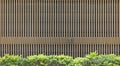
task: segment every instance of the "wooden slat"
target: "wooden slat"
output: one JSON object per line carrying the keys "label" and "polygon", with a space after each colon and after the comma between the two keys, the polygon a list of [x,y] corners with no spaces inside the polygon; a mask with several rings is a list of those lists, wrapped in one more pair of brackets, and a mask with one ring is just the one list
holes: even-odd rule
{"label": "wooden slat", "polygon": [[23,37],[25,38],[19,37],[2,37],[4,38],[0,38],[1,39],[0,43],[3,44],[4,43],[8,44],[13,43],[19,44],[24,43],[33,43],[31,44],[39,43],[43,44],[50,43],[63,43],[61,44],[68,43],[76,44],[79,43],[109,43],[107,44],[112,43],[120,43],[119,39],[120,41],[120,38],[108,38],[110,37],[102,38],[103,37],[96,38],[92,37],[94,38],[89,38],[83,37],[85,38],[72,37],[72,42],[69,42],[69,38],[58,37],[54,38],[56,37],[41,37],[43,38],[35,37]]}
{"label": "wooden slat", "polygon": [[3,2],[0,0],[0,38],[1,36],[1,28],[2,30],[1,25],[2,19],[1,15],[2,17],[3,15],[1,10],[3,9],[3,5],[1,3]]}
{"label": "wooden slat", "polygon": [[120,0],[119,2],[119,38],[120,36]]}

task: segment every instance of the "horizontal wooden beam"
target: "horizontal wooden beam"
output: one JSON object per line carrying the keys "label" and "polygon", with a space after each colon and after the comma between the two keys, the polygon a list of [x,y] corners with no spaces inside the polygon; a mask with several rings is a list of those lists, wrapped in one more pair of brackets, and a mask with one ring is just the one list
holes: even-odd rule
{"label": "horizontal wooden beam", "polygon": [[0,44],[70,44],[68,43],[73,44],[119,44],[120,42],[120,38],[116,37],[117,38],[103,37],[105,38],[101,37],[96,37],[98,38],[92,37],[89,38],[85,37],[80,38],[78,37],[70,37],[72,38],[66,37],[1,37],[0,40]]}

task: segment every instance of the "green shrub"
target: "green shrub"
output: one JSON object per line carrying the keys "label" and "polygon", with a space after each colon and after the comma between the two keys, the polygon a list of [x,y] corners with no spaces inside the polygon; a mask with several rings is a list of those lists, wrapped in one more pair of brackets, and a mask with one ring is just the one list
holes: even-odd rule
{"label": "green shrub", "polygon": [[82,64],[81,62],[82,66],[119,66],[120,64],[119,59],[120,61],[120,59],[117,58],[120,57],[113,54],[105,55],[99,55],[95,52],[92,53],[91,52],[88,56],[87,54],[85,58],[88,60],[84,60]]}
{"label": "green shrub", "polygon": [[60,55],[50,55],[48,56],[40,54],[41,55],[36,55],[25,57],[27,58],[22,58],[21,56],[17,56],[16,54],[16,56],[12,55],[5,55],[4,57],[0,57],[0,66],[120,66],[120,56],[117,56],[113,54],[105,55],[98,55],[98,54],[97,52],[93,52],[89,54],[84,57],[80,57],[73,59],[74,58],[70,56]]}
{"label": "green shrub", "polygon": [[19,56],[7,55],[3,56],[5,57],[0,58],[0,66],[18,66],[20,62],[20,60],[21,60],[23,59]]}

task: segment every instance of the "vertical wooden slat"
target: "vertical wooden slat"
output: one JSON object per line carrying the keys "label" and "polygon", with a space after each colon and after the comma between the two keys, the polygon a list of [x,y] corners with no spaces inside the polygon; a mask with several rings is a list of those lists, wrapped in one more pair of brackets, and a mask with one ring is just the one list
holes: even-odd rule
{"label": "vertical wooden slat", "polygon": [[57,17],[56,14],[56,8],[57,4],[55,3],[58,1],[54,0],[54,26],[55,24],[54,29],[55,27],[54,31],[55,29],[54,33],[54,37],[56,37],[56,31],[57,33],[56,28],[57,30],[56,24],[56,20],[57,22],[56,17]]}
{"label": "vertical wooden slat", "polygon": [[95,20],[96,24],[94,25],[96,26],[95,29],[96,27],[95,32],[95,37],[98,37],[99,32],[98,29],[99,25],[98,27],[98,13],[99,15],[98,11],[99,7],[98,9],[98,0],[97,1],[95,0],[95,18],[96,16]]}
{"label": "vertical wooden slat", "polygon": [[34,18],[34,37],[37,37],[38,36],[37,32],[38,34],[38,0],[35,0],[33,1],[34,5],[33,10],[34,8],[33,12],[34,10],[33,14],[34,12],[33,20]]}
{"label": "vertical wooden slat", "polygon": [[120,0],[119,2],[119,38],[120,36]]}
{"label": "vertical wooden slat", "polygon": [[[108,4],[111,4],[107,2],[109,1],[107,0],[106,1],[106,36],[107,38],[109,34],[108,33],[109,28],[108,27],[108,16],[109,18],[108,13]],[[109,25],[110,25],[110,24],[109,23]],[[110,33],[110,32],[109,31],[109,33]]]}
{"label": "vertical wooden slat", "polygon": [[112,29],[112,36],[110,37],[113,37],[113,31],[114,33],[113,24],[113,16],[114,18],[113,13],[113,1],[115,0],[112,0],[112,12],[111,10],[112,14],[111,12],[112,16],[111,14],[112,18],[111,20],[112,22],[112,27],[111,25]]}
{"label": "vertical wooden slat", "polygon": [[[18,21],[19,25],[18,28],[19,26],[19,34],[18,32],[19,36],[23,37],[22,36],[23,30],[22,31],[23,24],[22,26],[23,17],[23,13],[22,15],[23,11],[23,0],[20,1],[20,0],[19,1],[19,10],[20,12],[18,17],[19,19],[19,23]],[[20,2],[21,2],[21,3],[20,4]]]}
{"label": "vertical wooden slat", "polygon": [[4,49],[4,44],[2,44],[2,48],[0,49],[2,49],[2,53],[1,53],[3,57]]}
{"label": "vertical wooden slat", "polygon": [[67,37],[66,36],[67,31],[65,30],[66,28],[66,23],[65,25],[66,19],[66,12],[67,14],[66,7],[68,6],[68,2],[67,5],[65,0],[63,0],[63,4],[61,5],[65,5],[63,7],[63,14],[64,12],[63,17],[63,37]]}
{"label": "vertical wooden slat", "polygon": [[120,45],[118,43],[118,55],[120,55]]}
{"label": "vertical wooden slat", "polygon": [[17,19],[16,22],[17,20],[17,25],[18,29],[16,29],[16,33],[18,36],[16,37],[20,37],[21,35],[21,20],[22,22],[21,17],[21,10],[22,12],[21,5],[21,1],[18,0],[17,6],[18,5],[16,8],[18,9],[16,9],[17,11],[17,16],[16,14]]}
{"label": "vertical wooden slat", "polygon": [[[17,55],[17,46],[16,48],[17,44],[15,44],[14,51],[15,51],[15,55]],[[8,46],[9,46],[9,45],[8,44]]]}
{"label": "vertical wooden slat", "polygon": [[49,19],[50,15],[50,11],[49,13],[50,9],[49,8],[50,4],[49,6],[50,2],[48,0],[47,3],[47,37],[50,37],[50,30],[49,32],[50,28],[49,26],[50,26],[49,22],[51,21]]}
{"label": "vertical wooden slat", "polygon": [[16,27],[16,22],[15,24],[16,20],[16,0],[13,0],[13,5],[12,6],[14,10],[12,11],[14,12],[13,17],[13,36],[15,37],[16,36],[15,34],[16,30],[15,32],[16,28],[15,25]]}
{"label": "vertical wooden slat", "polygon": [[6,11],[5,9],[6,12],[5,17],[6,22],[5,23],[5,28],[6,26],[5,31],[5,37],[7,37],[7,33],[8,29],[7,30],[8,26],[8,13],[7,9],[8,11],[7,5],[8,7],[8,0],[6,0],[5,3],[6,3],[5,7]]}
{"label": "vertical wooden slat", "polygon": [[34,5],[33,1],[34,3],[34,0],[31,0],[31,18],[32,16],[31,21],[31,26],[32,24],[31,28],[32,26],[31,31],[31,37],[33,37],[34,31],[34,18],[33,20],[34,16],[33,18],[34,12],[34,8],[33,10]]}
{"label": "vertical wooden slat", "polygon": [[115,0],[113,0],[113,30],[114,30],[113,35],[115,38],[115,31],[116,33],[115,28]]}
{"label": "vertical wooden slat", "polygon": [[91,30],[90,32],[91,29],[90,24],[91,26],[90,17],[90,0],[88,0],[88,18],[89,26],[88,24],[89,28],[88,31],[89,29],[88,33],[89,31],[89,37],[91,37]]}
{"label": "vertical wooden slat", "polygon": [[116,0],[115,3],[115,37],[118,37],[119,35],[119,30],[118,32],[119,25],[118,27],[119,22],[118,24],[119,21],[118,16],[119,12],[118,14],[119,10],[118,12],[119,6],[118,8],[119,4],[118,6],[118,0]]}
{"label": "vertical wooden slat", "polygon": [[23,44],[21,44],[21,54],[23,58]]}
{"label": "vertical wooden slat", "polygon": [[15,8],[16,13],[15,14],[16,19],[15,24],[15,37],[18,37],[18,0],[16,0],[15,3],[16,7]]}
{"label": "vertical wooden slat", "polygon": [[101,22],[102,20],[102,37],[106,37],[104,35],[104,24],[105,20],[104,22],[104,0],[101,2],[103,3],[102,8],[103,9],[102,12],[103,14],[102,15],[103,17],[100,18],[102,18]]}
{"label": "vertical wooden slat", "polygon": [[47,26],[48,28],[47,23],[48,22],[47,15],[48,14],[47,11],[48,11],[47,6],[47,1],[45,0],[45,36],[46,38],[48,33],[47,32]]}
{"label": "vertical wooden slat", "polygon": [[8,32],[7,28],[8,28],[7,22],[8,20],[8,16],[7,12],[8,14],[7,9],[7,0],[5,0],[5,4],[6,2],[5,7],[5,27],[6,25],[5,30],[5,37],[7,37],[7,30]]}
{"label": "vertical wooden slat", "polygon": [[[3,34],[3,26],[4,22],[3,24],[4,18],[4,17],[3,12],[4,14],[3,10],[4,10],[3,6],[4,2],[1,0],[0,1],[0,7],[1,11],[0,12],[1,16],[0,17],[0,27],[1,25],[0,30],[0,35],[2,38]],[[2,15],[3,17],[1,17]],[[1,40],[0,39],[0,41],[1,41]]]}
{"label": "vertical wooden slat", "polygon": [[61,31],[59,32],[61,37],[63,37],[63,27],[64,29],[63,24],[64,12],[63,8],[64,10],[64,2],[65,1],[61,0],[60,6],[61,8],[61,12],[59,13],[62,13],[60,17],[61,19],[61,21],[59,27],[60,29],[61,27]]}
{"label": "vertical wooden slat", "polygon": [[2,56],[2,44],[0,44],[0,56]]}
{"label": "vertical wooden slat", "polygon": [[[1,24],[2,20],[1,18],[4,17],[1,15],[3,15],[1,9],[2,11],[2,6],[3,8],[2,3],[3,5],[2,0],[0,0],[0,38],[2,35],[1,36],[1,31],[2,27],[1,29],[2,24],[1,26],[2,22]],[[1,38],[0,40],[1,42]],[[2,16],[3,17],[1,17],[1,16]]]}
{"label": "vertical wooden slat", "polygon": [[86,22],[87,26],[85,27],[87,27],[87,31],[85,32],[87,32],[87,36],[85,37],[89,37],[89,1],[87,0],[86,3],[86,11],[87,9],[86,14],[86,18],[87,24]]}
{"label": "vertical wooden slat", "polygon": [[41,0],[41,4],[40,2],[41,5],[40,9],[41,7],[40,13],[41,11],[40,16],[41,14],[40,18],[41,26],[40,24],[41,28],[40,26],[41,30],[40,32],[41,36],[42,38],[43,36],[43,29],[42,31],[43,27],[42,24],[43,24],[42,20],[43,21],[42,17],[43,15],[42,11],[43,13],[42,9],[45,7],[43,7],[44,3],[42,3],[42,0]]}
{"label": "vertical wooden slat", "polygon": [[[72,2],[73,6],[72,4],[72,10],[74,10],[72,13],[72,24],[71,22],[72,26],[72,32],[71,30],[72,36],[70,37],[75,37],[74,33],[75,34],[74,24],[75,26],[75,20],[74,22],[75,18],[74,20],[75,14],[76,12],[74,8],[75,4],[76,3],[72,1],[73,3]],[[77,27],[77,26],[76,25],[76,27]]]}
{"label": "vertical wooden slat", "polygon": [[100,37],[100,2],[99,4],[100,0],[98,0],[97,3],[98,7],[96,7],[97,9],[97,13],[95,14],[98,14],[98,21],[97,19],[98,23],[98,30],[97,28],[98,32],[98,37]]}
{"label": "vertical wooden slat", "polygon": [[95,31],[96,27],[95,28],[96,24],[95,17],[96,19],[95,14],[96,16],[95,11],[95,6],[96,8],[95,1],[97,0],[93,0],[93,2],[91,1],[93,4],[94,8],[93,12],[95,13],[93,13],[94,17],[93,16],[94,20],[93,23],[94,21],[94,26],[93,30],[94,28],[93,33],[93,37],[97,36],[96,35],[96,29]]}
{"label": "vertical wooden slat", "polygon": [[78,30],[77,28],[77,37],[80,37],[80,29],[79,31],[80,27],[79,25],[80,23],[80,16],[79,18],[80,14],[80,2],[81,1],[77,0],[77,13],[78,11],[77,18],[77,22],[78,20],[77,26]]}
{"label": "vertical wooden slat", "polygon": [[22,0],[22,4],[21,2],[22,8],[22,23],[21,27],[22,31],[21,30],[22,34],[21,32],[22,35],[20,36],[24,37],[24,4],[25,4],[24,0]]}
{"label": "vertical wooden slat", "polygon": [[[52,22],[53,24],[51,24],[51,33],[52,33],[53,37],[56,37],[56,1],[53,0],[53,4],[52,7],[53,7],[53,12],[52,13],[53,13],[53,18],[51,20],[53,20],[53,22]],[[51,4],[52,4],[52,3]]]}

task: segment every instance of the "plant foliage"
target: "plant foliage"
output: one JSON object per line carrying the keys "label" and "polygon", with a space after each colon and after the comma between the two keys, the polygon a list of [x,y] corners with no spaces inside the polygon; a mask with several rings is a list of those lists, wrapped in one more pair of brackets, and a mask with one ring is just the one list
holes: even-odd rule
{"label": "plant foliage", "polygon": [[29,56],[25,58],[23,58],[20,56],[10,55],[6,55],[2,57],[0,57],[0,66],[120,66],[120,56],[117,56],[113,54],[105,55],[98,55],[98,54],[97,52],[93,52],[89,54],[84,57],[80,57],[72,59],[74,58],[70,56],[60,55],[51,55],[47,56],[42,54],[38,55]]}

